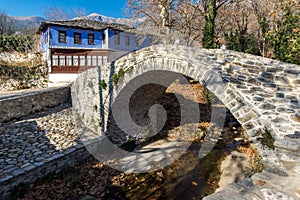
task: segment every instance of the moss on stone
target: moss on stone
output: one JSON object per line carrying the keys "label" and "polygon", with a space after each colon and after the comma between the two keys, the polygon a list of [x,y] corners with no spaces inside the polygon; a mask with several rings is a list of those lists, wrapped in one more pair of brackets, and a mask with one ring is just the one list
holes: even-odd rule
{"label": "moss on stone", "polygon": [[116,85],[119,81],[120,79],[124,77],[124,73],[125,73],[121,67],[116,75],[115,73],[112,78],[114,85]]}
{"label": "moss on stone", "polygon": [[275,141],[273,137],[271,135],[270,131],[266,128],[264,128],[264,130],[260,132],[260,138],[259,136],[258,141],[262,142],[260,143],[262,144],[273,150],[275,149],[274,143]]}
{"label": "moss on stone", "polygon": [[107,85],[105,81],[105,80],[102,79],[99,83],[100,87],[104,90],[106,90],[107,86]]}
{"label": "moss on stone", "polygon": [[94,86],[92,81],[90,81],[88,82],[88,86],[91,90],[93,87]]}

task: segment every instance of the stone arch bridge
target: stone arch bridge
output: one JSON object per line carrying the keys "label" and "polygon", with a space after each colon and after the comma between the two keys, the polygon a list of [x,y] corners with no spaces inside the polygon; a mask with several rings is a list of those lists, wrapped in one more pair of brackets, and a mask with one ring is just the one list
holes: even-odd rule
{"label": "stone arch bridge", "polygon": [[[104,132],[109,122],[108,117],[113,104],[119,95],[123,95],[122,90],[127,87],[135,80],[142,81],[144,75],[155,71],[161,72],[182,74],[195,80],[206,86],[226,106],[247,132],[248,137],[256,144],[264,160],[272,166],[282,167],[293,172],[300,172],[300,152],[300,82],[300,66],[285,63],[252,55],[225,50],[216,49],[208,50],[203,48],[166,45],[158,45],[136,51],[122,57],[104,67],[91,69],[83,73],[72,85],[72,102],[78,116],[89,129]],[[148,84],[139,94],[143,99],[143,105],[136,105],[138,110],[148,110],[150,106],[163,92],[166,87]],[[260,144],[257,139],[262,132],[267,130],[274,139],[275,149],[270,149]],[[155,78],[155,74],[150,76]]]}

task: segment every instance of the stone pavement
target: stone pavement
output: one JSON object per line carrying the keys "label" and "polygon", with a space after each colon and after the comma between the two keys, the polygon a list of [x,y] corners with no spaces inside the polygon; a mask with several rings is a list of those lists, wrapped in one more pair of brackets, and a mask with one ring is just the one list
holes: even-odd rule
{"label": "stone pavement", "polygon": [[[10,186],[15,186],[22,181],[32,183],[38,176],[42,176],[52,171],[56,171],[60,167],[66,162],[57,163],[50,166],[49,163],[65,156],[80,149],[84,148],[82,144],[80,144],[78,134],[75,127],[71,105],[67,103],[18,120],[11,121],[0,124],[0,192],[2,195],[8,191]],[[34,175],[31,177],[19,178],[30,171]],[[47,166],[45,169],[37,174],[36,169],[43,166]],[[70,163],[72,161],[66,161]]]}

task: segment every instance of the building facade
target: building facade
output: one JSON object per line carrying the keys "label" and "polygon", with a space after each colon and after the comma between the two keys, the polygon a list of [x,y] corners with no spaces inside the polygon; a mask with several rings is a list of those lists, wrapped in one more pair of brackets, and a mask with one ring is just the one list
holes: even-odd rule
{"label": "building facade", "polygon": [[129,26],[121,24],[114,24],[88,20],[70,20],[68,21],[54,21],[42,22],[39,28],[38,32],[41,36],[40,43],[40,49],[43,55],[43,59],[47,62],[50,82],[70,82],[76,79],[79,73],[93,67],[102,66],[106,63],[111,61],[129,52],[151,45],[153,40],[150,36],[146,36],[142,43],[139,40],[136,30]]}

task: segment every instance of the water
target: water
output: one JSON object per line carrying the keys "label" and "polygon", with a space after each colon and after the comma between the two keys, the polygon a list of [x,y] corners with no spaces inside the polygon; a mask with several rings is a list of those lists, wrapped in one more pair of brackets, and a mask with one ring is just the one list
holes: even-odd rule
{"label": "water", "polygon": [[[239,127],[234,129],[227,127],[222,134],[222,136],[213,149],[207,156],[202,159],[198,158],[197,153],[201,146],[202,141],[196,139],[192,144],[186,153],[169,166],[151,173],[131,174],[122,174],[120,177],[116,176],[112,182],[112,186],[108,194],[107,198],[141,199],[202,199],[203,197],[213,193],[218,187],[218,183],[220,179],[221,171],[220,167],[222,162],[233,150],[237,150],[241,147],[249,148],[249,144],[240,141],[244,134],[243,129]],[[234,140],[234,138],[239,138],[239,140]]]}

